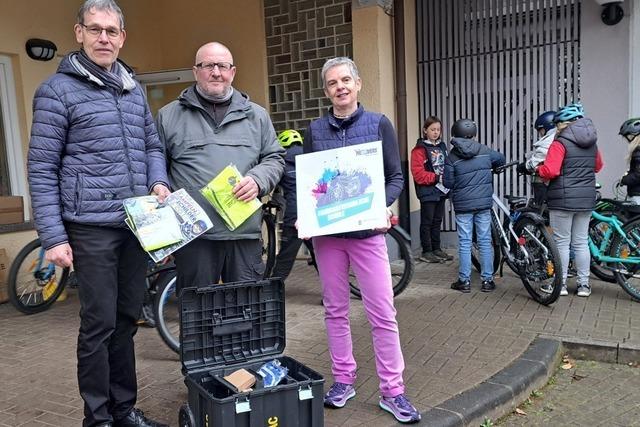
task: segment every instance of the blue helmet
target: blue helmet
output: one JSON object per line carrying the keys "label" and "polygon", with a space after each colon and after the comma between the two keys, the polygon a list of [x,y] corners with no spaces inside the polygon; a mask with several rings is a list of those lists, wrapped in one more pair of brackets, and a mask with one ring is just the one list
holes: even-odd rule
{"label": "blue helmet", "polygon": [[534,124],[534,128],[537,130],[544,129],[546,132],[555,127],[554,118],[556,111],[546,111],[538,116]]}
{"label": "blue helmet", "polygon": [[554,116],[553,121],[554,123],[567,122],[572,121],[576,119],[584,117],[584,110],[581,103],[573,103],[560,108]]}

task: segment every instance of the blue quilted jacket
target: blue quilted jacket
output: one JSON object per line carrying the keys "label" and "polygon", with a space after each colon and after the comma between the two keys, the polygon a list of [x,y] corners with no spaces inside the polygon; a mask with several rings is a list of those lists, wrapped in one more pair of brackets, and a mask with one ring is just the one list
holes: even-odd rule
{"label": "blue quilted jacket", "polygon": [[63,59],[56,73],[39,86],[33,100],[33,118],[28,158],[28,175],[35,225],[44,248],[49,248],[68,241],[63,221],[109,227],[125,227],[122,200],[134,196],[147,195],[155,183],[168,183],[165,159],[150,111],[141,88],[133,79],[132,72],[120,61],[117,66],[125,87],[121,93],[108,87],[95,76],[91,75],[76,59],[77,53],[72,53]]}

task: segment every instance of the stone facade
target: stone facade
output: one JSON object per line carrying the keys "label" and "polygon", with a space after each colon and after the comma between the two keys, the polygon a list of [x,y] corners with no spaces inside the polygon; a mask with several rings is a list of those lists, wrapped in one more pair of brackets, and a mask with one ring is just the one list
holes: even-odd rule
{"label": "stone facade", "polygon": [[269,100],[272,120],[277,133],[287,129],[306,130],[309,122],[321,116],[330,103],[324,96],[320,73],[322,66],[327,59],[338,56],[352,57],[353,50],[351,16],[351,0],[264,0],[265,27],[266,31],[269,91]]}

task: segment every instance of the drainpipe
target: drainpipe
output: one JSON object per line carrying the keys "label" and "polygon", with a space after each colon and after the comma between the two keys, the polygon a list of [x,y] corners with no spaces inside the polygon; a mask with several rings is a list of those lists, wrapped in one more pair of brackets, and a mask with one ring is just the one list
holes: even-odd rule
{"label": "drainpipe", "polygon": [[395,82],[397,125],[397,129],[401,166],[404,179],[404,187],[399,199],[399,225],[411,235],[410,224],[410,197],[409,184],[410,180],[409,171],[409,163],[407,133],[407,109],[406,105],[407,101],[405,71],[404,16],[404,0],[394,0],[393,6],[394,38],[395,62]]}

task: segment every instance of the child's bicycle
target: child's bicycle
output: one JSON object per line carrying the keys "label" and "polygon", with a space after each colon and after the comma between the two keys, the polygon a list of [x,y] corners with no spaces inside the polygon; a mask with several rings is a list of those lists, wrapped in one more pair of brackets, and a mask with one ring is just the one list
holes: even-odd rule
{"label": "child's bicycle", "polygon": [[[640,301],[640,219],[636,216],[640,214],[640,206],[629,202],[609,200],[615,209],[608,213],[591,212],[593,219],[607,227],[601,227],[602,233],[597,234],[597,240],[590,231],[588,243],[592,258],[598,262],[601,268],[612,273],[617,283],[636,301]],[[618,216],[620,211],[624,215],[635,215],[636,217],[625,224]]]}
{"label": "child's bicycle", "polygon": [[[520,207],[524,198],[520,197],[506,196],[509,206],[508,208],[495,193],[493,196],[494,206],[491,210],[492,224],[492,235],[494,251],[494,273],[499,270],[502,276],[503,263],[507,264],[513,272],[517,274],[528,292],[534,300],[543,305],[549,305],[556,301],[559,296],[561,288],[561,279],[560,257],[556,244],[546,226],[544,218],[539,214],[525,207]],[[479,252],[475,243],[472,247],[472,262],[478,268],[480,264],[479,259]],[[498,174],[510,167],[515,166],[519,162],[511,162],[495,169],[494,173]]]}

